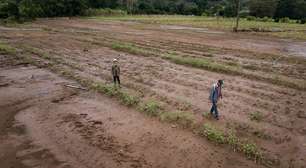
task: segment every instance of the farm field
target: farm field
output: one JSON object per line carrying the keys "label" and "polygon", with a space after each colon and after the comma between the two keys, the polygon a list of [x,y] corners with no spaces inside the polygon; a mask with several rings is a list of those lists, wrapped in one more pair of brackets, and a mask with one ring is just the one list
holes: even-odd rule
{"label": "farm field", "polygon": [[[127,16],[125,17],[106,17],[39,19],[32,23],[8,27],[0,26],[0,141],[0,151],[4,151],[0,157],[0,161],[4,167],[157,167],[177,168],[218,167],[230,168],[259,167],[304,168],[306,163],[306,56],[305,25],[293,24],[289,25],[262,23],[271,29],[284,29],[289,32],[249,32],[231,33],[229,23],[221,28],[210,22],[191,17],[168,16],[168,17]],[[220,121],[214,119],[209,115],[210,105],[208,98],[211,85],[219,79],[224,79],[223,98],[219,105]],[[110,71],[112,62],[116,57],[119,61],[122,71],[122,88],[113,88]],[[292,31],[294,35],[281,35]],[[247,28],[251,26],[241,24]]]}

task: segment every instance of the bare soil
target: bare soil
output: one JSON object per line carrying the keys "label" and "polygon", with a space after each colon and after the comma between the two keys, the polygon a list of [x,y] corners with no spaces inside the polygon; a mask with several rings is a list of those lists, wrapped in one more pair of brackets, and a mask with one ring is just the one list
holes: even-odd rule
{"label": "bare soil", "polygon": [[[163,26],[124,22],[117,22],[76,19],[57,19],[55,20],[40,20],[20,28],[9,28],[1,29],[0,39],[18,48],[18,53],[36,49],[46,55],[42,56],[33,51],[29,56],[36,60],[42,67],[47,68],[49,63],[56,61],[57,66],[75,72],[80,76],[101,82],[110,83],[110,67],[113,59],[118,57],[122,70],[123,89],[140,91],[145,99],[154,99],[166,104],[169,109],[188,111],[194,115],[198,123],[210,123],[225,131],[232,130],[243,139],[249,139],[257,144],[266,155],[269,162],[266,167],[291,167],[304,168],[306,164],[306,92],[304,91],[250,79],[240,76],[233,76],[175,64],[158,57],[147,57],[115,51],[106,45],[116,42],[132,42],[144,48],[161,51],[173,50],[194,57],[211,57],[217,61],[231,63],[235,62],[241,65],[252,65],[253,69],[249,72],[272,76],[278,74],[291,80],[306,81],[306,60],[303,58],[305,43],[266,37],[257,37],[249,34],[213,33],[190,29],[167,29]],[[63,85],[68,84],[79,85],[74,82],[60,77],[45,70],[21,65],[11,65],[8,56],[1,57],[0,88],[1,117],[0,121],[1,151],[6,151],[0,157],[0,163],[6,167],[23,165],[29,167],[140,167],[260,167],[264,166],[246,159],[241,153],[235,153],[226,146],[215,144],[195,135],[188,130],[184,130],[148,117],[131,108],[124,107],[114,100],[97,93],[68,88]],[[224,98],[220,103],[221,120],[217,121],[210,118],[203,118],[202,113],[209,111],[210,105],[208,97],[210,87],[218,79],[225,79]],[[258,122],[250,120],[250,115],[255,112],[261,112],[264,118]],[[53,59],[46,59],[47,55]],[[279,55],[280,59],[274,60]]]}

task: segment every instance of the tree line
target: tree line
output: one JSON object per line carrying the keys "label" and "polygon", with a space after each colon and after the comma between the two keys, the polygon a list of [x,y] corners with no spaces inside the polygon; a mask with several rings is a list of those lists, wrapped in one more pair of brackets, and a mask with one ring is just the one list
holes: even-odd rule
{"label": "tree line", "polygon": [[[89,8],[99,8],[122,9],[134,14],[172,14],[195,15],[215,15],[229,17],[236,16],[236,11],[235,0],[0,0],[0,18],[12,18],[16,19],[25,18],[48,17],[71,16],[77,16],[84,15]],[[240,0],[241,10],[240,12],[241,16],[269,17],[277,19],[287,17],[293,19],[306,19],[306,0]]]}

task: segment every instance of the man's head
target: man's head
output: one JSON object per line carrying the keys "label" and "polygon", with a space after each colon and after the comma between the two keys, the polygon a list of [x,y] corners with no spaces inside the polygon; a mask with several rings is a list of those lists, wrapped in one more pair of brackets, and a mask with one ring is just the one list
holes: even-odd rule
{"label": "man's head", "polygon": [[224,82],[223,80],[218,80],[218,86],[223,86]]}
{"label": "man's head", "polygon": [[118,63],[118,61],[119,60],[115,59],[114,58],[113,63]]}

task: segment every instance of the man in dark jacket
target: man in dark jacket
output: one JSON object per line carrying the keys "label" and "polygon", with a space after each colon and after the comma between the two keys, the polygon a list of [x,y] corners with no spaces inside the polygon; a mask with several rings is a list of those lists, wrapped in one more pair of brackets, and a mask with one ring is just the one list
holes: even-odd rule
{"label": "man in dark jacket", "polygon": [[219,115],[217,107],[217,103],[220,98],[222,98],[222,92],[221,92],[223,84],[223,80],[218,80],[218,82],[214,84],[213,85],[212,89],[211,89],[209,98],[212,104],[212,106],[210,112],[218,121],[219,119]]}
{"label": "man in dark jacket", "polygon": [[116,59],[114,59],[113,62],[112,69],[112,73],[113,79],[115,86],[118,82],[120,88],[120,68],[118,64],[118,60]]}

